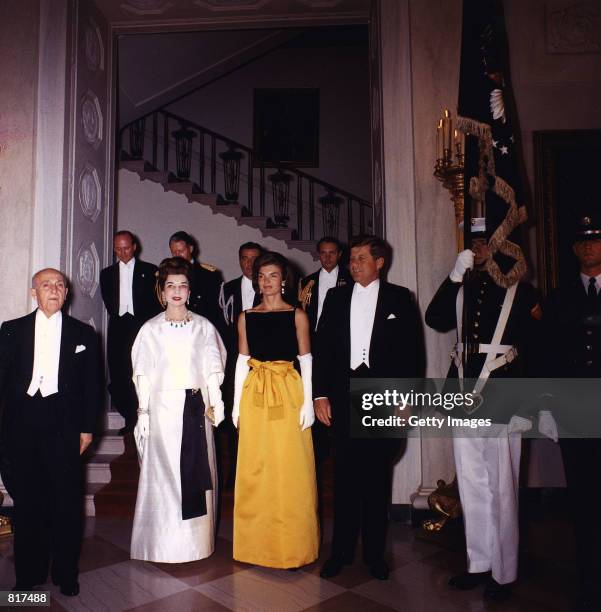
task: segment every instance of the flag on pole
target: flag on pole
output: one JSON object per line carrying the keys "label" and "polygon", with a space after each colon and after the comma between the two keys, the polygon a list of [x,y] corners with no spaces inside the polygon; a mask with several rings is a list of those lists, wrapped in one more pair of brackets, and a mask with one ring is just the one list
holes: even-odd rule
{"label": "flag on pole", "polygon": [[464,201],[473,213],[478,207],[486,218],[488,242],[492,255],[486,265],[487,271],[499,286],[507,288],[522,278],[527,270],[518,228],[527,218],[518,163],[517,144],[512,121],[513,100],[509,80],[509,61],[502,0],[464,0],[461,59],[458,106],[458,129],[466,135],[465,160],[466,189]]}

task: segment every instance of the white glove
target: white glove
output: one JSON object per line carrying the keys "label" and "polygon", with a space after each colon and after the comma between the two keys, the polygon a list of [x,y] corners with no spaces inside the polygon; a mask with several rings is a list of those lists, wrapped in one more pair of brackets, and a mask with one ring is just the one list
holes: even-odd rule
{"label": "white glove", "polygon": [[247,355],[239,354],[237,359],[235,371],[234,394],[234,401],[232,411],[232,420],[235,427],[238,428],[238,423],[240,411],[240,402],[244,383],[250,369],[248,362],[251,356]]}
{"label": "white glove", "polygon": [[529,419],[520,416],[514,415],[509,422],[508,427],[508,434],[519,434],[524,433],[528,431],[532,428],[532,421]]}
{"label": "white glove", "polygon": [[473,268],[474,264],[474,252],[470,248],[459,253],[456,260],[455,265],[449,276],[452,281],[456,283],[462,282],[463,277],[466,271]]}
{"label": "white glove", "polygon": [[150,388],[150,383],[147,377],[143,375],[134,376],[134,382],[138,398],[138,420],[134,430],[134,438],[140,462],[141,462],[145,448],[145,444],[149,436],[150,424],[149,416]]}
{"label": "white glove", "polygon": [[207,384],[209,405],[213,407],[213,416],[212,423],[215,428],[225,419],[225,410],[219,383],[220,376],[218,373],[214,373],[208,376]]}
{"label": "white glove", "polygon": [[146,441],[148,440],[150,428],[150,420],[148,411],[143,412],[138,412],[138,418],[137,423],[134,429],[134,438],[140,461],[142,460],[145,448]]}
{"label": "white glove", "polygon": [[303,403],[300,410],[300,425],[302,431],[312,426],[315,420],[315,416],[313,404],[312,391],[312,354],[308,353],[297,357],[299,361],[303,386]]}
{"label": "white glove", "polygon": [[552,440],[557,443],[558,441],[558,430],[556,422],[551,412],[547,410],[543,410],[538,413],[538,430],[540,434]]}

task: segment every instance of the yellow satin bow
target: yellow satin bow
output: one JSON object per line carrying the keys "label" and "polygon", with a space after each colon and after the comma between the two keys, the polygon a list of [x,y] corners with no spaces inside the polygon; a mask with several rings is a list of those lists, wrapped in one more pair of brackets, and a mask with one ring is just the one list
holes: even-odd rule
{"label": "yellow satin bow", "polygon": [[269,411],[269,420],[275,420],[283,418],[283,402],[281,392],[282,387],[286,388],[284,380],[289,371],[296,372],[291,361],[262,361],[252,358],[248,362],[254,376],[247,378],[247,385],[252,379],[253,385],[253,404],[259,408],[267,407]]}

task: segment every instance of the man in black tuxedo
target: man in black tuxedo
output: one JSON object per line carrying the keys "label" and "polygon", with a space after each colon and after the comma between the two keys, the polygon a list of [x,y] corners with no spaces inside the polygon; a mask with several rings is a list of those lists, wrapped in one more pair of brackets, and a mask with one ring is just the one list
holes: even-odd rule
{"label": "man in black tuxedo", "polygon": [[39,306],[36,311],[24,317],[3,323],[0,329],[0,393],[6,407],[4,429],[7,434],[7,446],[10,474],[6,481],[14,501],[14,550],[16,581],[15,590],[30,590],[35,586],[45,583],[50,565],[53,583],[60,585],[61,593],[70,597],[78,594],[78,561],[82,535],[83,467],[80,457],[92,441],[92,434],[96,430],[101,402],[100,365],[97,339],[93,328],[61,312],[67,292],[65,276],[56,269],[46,269],[34,274],[31,291]]}
{"label": "man in black tuxedo", "polygon": [[340,261],[342,254],[342,245],[335,237],[324,236],[317,244],[317,250],[322,268],[305,277],[299,281],[298,296],[298,301],[309,317],[311,332],[313,336],[323,309],[323,304],[329,288],[349,286],[353,281],[346,267],[340,267]]}
{"label": "man in black tuxedo", "polygon": [[228,433],[229,452],[231,464],[230,473],[226,482],[226,486],[233,486],[235,474],[237,455],[237,431],[230,418],[233,404],[235,368],[238,355],[238,342],[237,323],[240,313],[259,304],[260,296],[256,293],[252,283],[252,273],[254,261],[262,254],[263,250],[259,244],[252,242],[246,242],[239,247],[239,262],[242,273],[240,277],[222,284],[219,300],[219,305],[222,310],[224,327],[223,339],[227,350],[227,356],[224,381],[222,387],[223,398],[226,409],[226,418],[222,427],[226,428]]}
{"label": "man in black tuxedo", "polygon": [[421,374],[422,361],[421,326],[417,308],[408,289],[385,282],[379,278],[386,261],[386,246],[383,240],[374,236],[361,236],[352,240],[349,266],[354,284],[332,289],[328,292],[319,323],[314,351],[313,391],[316,416],[324,425],[333,429],[335,462],[334,481],[334,530],[331,556],[320,571],[323,578],[335,577],[345,565],[353,562],[358,534],[362,532],[363,558],[375,578],[386,580],[389,572],[384,556],[393,460],[400,450],[400,441],[395,439],[352,439],[350,432],[350,378],[414,378]]}
{"label": "man in black tuxedo", "polygon": [[207,318],[223,336],[224,329],[223,316],[219,306],[219,299],[222,280],[222,275],[214,266],[194,260],[198,250],[195,239],[184,231],[177,231],[169,238],[169,246],[172,256],[179,256],[192,263],[192,285],[188,308],[194,312]]}
{"label": "man in black tuxedo", "polygon": [[102,270],[100,276],[100,286],[103,301],[109,316],[107,342],[107,354],[110,380],[109,389],[113,405],[125,420],[125,427],[118,432],[122,435],[132,432],[137,420],[137,397],[132,379],[131,350],[139,329],[147,320],[160,312],[161,308],[155,293],[156,266],[142,261],[135,257],[137,246],[136,241],[132,233],[125,229],[114,234],[113,247],[117,262]]}

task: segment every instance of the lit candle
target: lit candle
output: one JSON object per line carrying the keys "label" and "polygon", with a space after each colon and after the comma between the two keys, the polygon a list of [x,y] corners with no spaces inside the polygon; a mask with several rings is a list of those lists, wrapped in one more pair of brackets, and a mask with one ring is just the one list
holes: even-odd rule
{"label": "lit candle", "polygon": [[436,139],[436,156],[438,160],[441,160],[443,156],[442,145],[442,119],[440,119],[437,126]]}
{"label": "lit candle", "polygon": [[452,143],[451,139],[452,129],[452,122],[449,110],[445,108],[444,112],[443,123],[443,148],[450,151]]}

